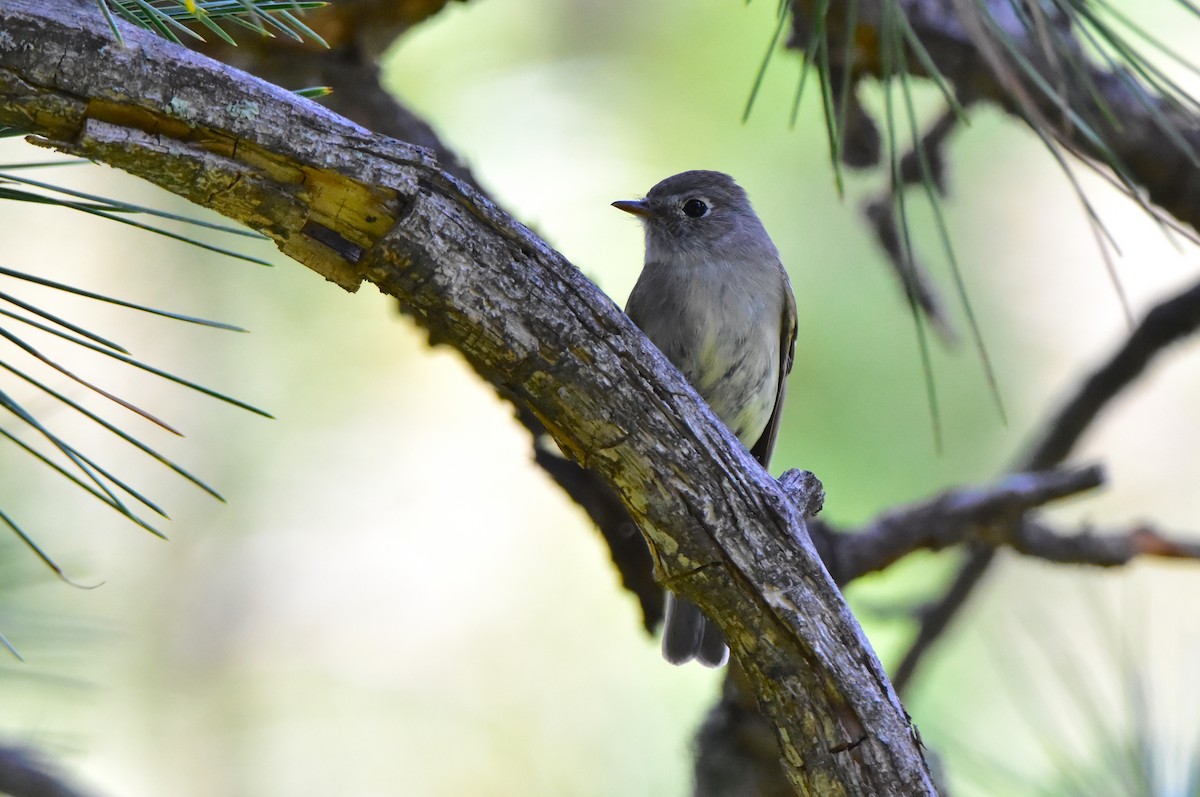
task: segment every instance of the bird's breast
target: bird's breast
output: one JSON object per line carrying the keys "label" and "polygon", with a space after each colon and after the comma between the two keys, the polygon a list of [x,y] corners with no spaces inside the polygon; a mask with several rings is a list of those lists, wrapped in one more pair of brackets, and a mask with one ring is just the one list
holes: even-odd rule
{"label": "bird's breast", "polygon": [[661,316],[646,324],[635,318],[646,333],[682,373],[716,413],[747,447],[753,445],[766,427],[774,407],[779,380],[783,288],[776,275],[757,275],[753,269],[712,266],[693,268],[679,278],[658,286],[675,299],[664,304]]}

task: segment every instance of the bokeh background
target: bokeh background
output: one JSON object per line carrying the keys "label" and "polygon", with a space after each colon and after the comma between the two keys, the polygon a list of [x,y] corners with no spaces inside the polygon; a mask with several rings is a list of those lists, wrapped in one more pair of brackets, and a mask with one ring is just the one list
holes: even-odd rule
{"label": "bokeh background", "polygon": [[[179,440],[109,406],[105,413],[151,440],[226,496],[220,504],[153,463],[80,424],[46,397],[28,399],[43,422],[70,433],[165,506],[167,543],[143,533],[12,449],[0,446],[0,505],[86,590],[59,582],[13,539],[0,544],[0,628],[26,660],[0,656],[0,734],[47,749],[99,795],[686,795],[691,735],[718,689],[720,673],[663,664],[588,521],[531,462],[529,440],[508,409],[450,350],[429,348],[421,332],[370,286],[351,296],[259,243],[222,242],[278,263],[273,269],[249,265],[95,219],[8,202],[0,206],[2,264],[139,302],[245,326],[248,335],[190,327],[6,282],[2,288],[74,313],[145,359],[271,411],[270,421],[45,341],[45,350],[180,427]],[[390,84],[459,151],[494,195],[622,304],[641,266],[637,223],[607,206],[685,168],[731,172],[748,190],[792,273],[800,312],[799,350],[775,468],[806,467],[823,478],[834,523],[859,524],[887,507],[1002,473],[1063,396],[1128,332],[1119,302],[1073,189],[1034,137],[995,111],[978,112],[950,145],[953,198],[943,207],[1009,415],[1002,424],[972,349],[933,351],[945,450],[936,452],[912,318],[860,217],[859,203],[883,187],[879,177],[849,176],[845,198],[836,195],[814,83],[788,124],[800,68],[794,53],[775,54],[748,122],[741,116],[774,27],[775,4],[472,0],[415,29],[386,59]],[[1178,794],[1196,758],[1199,697],[1191,672],[1200,649],[1200,567],[1143,563],[1114,574],[1055,567],[1007,555],[921,674],[907,705],[959,794],[1063,794],[1080,771],[1127,767],[1136,744],[1123,741],[1131,728],[1157,734],[1155,794]],[[1200,374],[1193,349],[1180,348],[1113,406],[1088,437],[1076,460],[1105,462],[1110,486],[1053,513],[1064,524],[1122,527],[1144,519],[1184,534],[1200,519]],[[1136,314],[1196,277],[1200,255],[1176,244],[1098,178],[1080,179],[1122,248],[1117,270]],[[954,556],[918,555],[847,590],[885,664],[894,662],[912,629],[906,612],[943,585]],[[195,214],[172,198],[107,168],[77,165],[36,175],[84,190]],[[916,241],[949,293],[951,283],[927,205],[915,200]],[[0,162],[45,158],[44,153],[11,139],[0,146]],[[1188,29],[1160,23],[1155,10],[1141,19],[1167,35]],[[936,94],[923,91],[919,107],[933,111]]]}

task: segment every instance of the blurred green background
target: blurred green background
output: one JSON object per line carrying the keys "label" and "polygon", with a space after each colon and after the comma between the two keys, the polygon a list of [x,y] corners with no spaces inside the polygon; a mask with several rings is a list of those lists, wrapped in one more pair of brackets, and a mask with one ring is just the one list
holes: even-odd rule
{"label": "blurred green background", "polygon": [[[421,333],[370,286],[351,296],[260,244],[250,249],[279,263],[266,270],[64,211],[1,204],[3,264],[148,304],[243,325],[251,334],[214,332],[76,301],[59,304],[131,348],[136,355],[271,411],[272,422],[64,349],[65,362],[176,424],[187,437],[176,441],[128,415],[122,419],[225,494],[223,505],[82,425],[45,398],[30,402],[167,507],[169,544],[147,536],[4,446],[0,504],[89,591],[62,585],[14,542],[0,547],[0,628],[27,660],[0,659],[0,733],[55,753],[102,795],[686,795],[690,737],[719,686],[719,673],[664,664],[587,520],[531,462],[527,434],[452,351],[428,348]],[[1128,329],[1073,190],[1035,138],[996,112],[983,110],[951,143],[953,196],[944,209],[1010,415],[1001,423],[971,348],[933,353],[946,445],[935,453],[913,321],[857,209],[882,186],[879,176],[850,176],[846,198],[837,198],[813,83],[793,129],[787,124],[800,67],[793,53],[776,54],[748,123],[741,115],[773,28],[775,4],[480,0],[451,7],[412,33],[386,60],[390,84],[459,151],[494,195],[622,304],[641,266],[641,231],[607,203],[640,195],[661,178],[692,167],[729,171],[747,188],[791,271],[800,310],[798,353],[775,468],[807,467],[824,480],[829,520],[850,525],[953,484],[985,482],[1013,461],[1039,423]],[[1144,696],[1142,724],[1170,735],[1160,754],[1184,767],[1196,753],[1198,696],[1187,669],[1197,653],[1200,568],[1143,564],[1108,575],[1006,557],[916,683],[908,708],[962,795],[1036,793],[1072,766],[1113,766],[1114,752],[1088,739],[1089,705],[1119,730]],[[1181,350],[1118,402],[1089,436],[1077,460],[1106,462],[1110,487],[1053,513],[1062,523],[1120,527],[1148,519],[1171,531],[1197,528],[1200,380],[1191,352]],[[1080,176],[1124,251],[1117,268],[1136,313],[1196,277],[1197,252],[1173,247],[1132,205],[1090,175]],[[938,592],[953,558],[921,555],[847,590],[885,664],[893,663],[912,629],[903,611]],[[175,200],[107,168],[75,167],[37,176],[140,203],[185,210]],[[950,296],[950,280],[926,205],[916,200],[916,241]],[[0,146],[4,163],[44,157],[18,140]],[[1140,697],[1131,670],[1154,684]]]}

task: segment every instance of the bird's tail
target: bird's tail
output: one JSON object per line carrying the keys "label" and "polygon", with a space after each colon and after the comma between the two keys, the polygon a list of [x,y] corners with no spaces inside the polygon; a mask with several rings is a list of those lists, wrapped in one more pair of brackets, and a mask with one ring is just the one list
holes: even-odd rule
{"label": "bird's tail", "polygon": [[666,597],[666,607],[662,646],[663,656],[670,663],[680,665],[695,659],[704,666],[719,667],[727,662],[728,650],[722,633],[715,623],[708,619],[695,604],[668,591]]}

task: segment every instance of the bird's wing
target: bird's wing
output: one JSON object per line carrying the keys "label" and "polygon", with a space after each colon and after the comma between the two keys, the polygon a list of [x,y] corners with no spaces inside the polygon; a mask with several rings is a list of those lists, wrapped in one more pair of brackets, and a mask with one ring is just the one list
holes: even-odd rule
{"label": "bird's wing", "polygon": [[[768,422],[761,436],[751,449],[751,453],[764,467],[768,466],[777,438],[780,418],[786,393],[787,376],[792,369],[794,359],[797,324],[797,316],[794,296],[785,271],[782,276],[785,284],[785,299],[781,323],[780,358],[779,380],[774,407]],[[782,264],[779,269],[783,271]]]}

